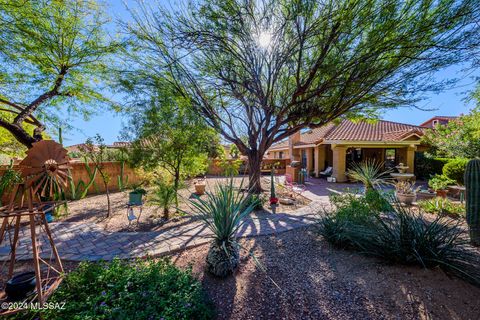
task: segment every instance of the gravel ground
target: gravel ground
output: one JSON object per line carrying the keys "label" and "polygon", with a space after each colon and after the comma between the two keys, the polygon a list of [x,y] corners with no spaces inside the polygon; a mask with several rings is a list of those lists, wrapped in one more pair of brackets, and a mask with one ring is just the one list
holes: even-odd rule
{"label": "gravel ground", "polygon": [[[108,231],[114,232],[133,231],[157,231],[163,228],[171,228],[177,225],[184,225],[196,221],[198,218],[194,215],[177,212],[172,208],[170,214],[171,219],[167,221],[161,219],[162,215],[162,210],[155,206],[149,205],[148,200],[144,207],[138,224],[134,223],[129,224],[127,217],[127,212],[126,205],[128,201],[128,192],[115,192],[110,195],[112,211],[112,216],[106,219],[107,209],[107,200],[106,195],[94,195],[81,200],[68,202],[68,215],[60,218],[60,220],[68,222],[90,222],[98,224]],[[188,200],[192,195],[194,191],[194,187],[191,182],[189,187],[179,190],[179,207],[181,211],[192,212],[191,208],[188,204]],[[311,202],[303,197],[297,197],[298,202],[296,206],[280,205],[276,212],[291,212]],[[227,182],[225,178],[207,178],[207,191],[212,191],[217,183]],[[264,189],[269,190],[269,178],[264,177],[262,181]],[[266,210],[260,210],[253,213],[258,216],[271,213]],[[242,178],[235,178],[235,185],[240,186]],[[265,193],[265,197],[269,197],[269,191]],[[135,213],[138,217],[138,209],[135,209]],[[243,182],[244,187],[247,182]],[[278,190],[278,195],[282,191]],[[264,207],[268,207],[267,203]]]}
{"label": "gravel ground", "polygon": [[[204,273],[208,244],[170,256],[174,263],[182,268],[191,267],[215,305],[219,319],[396,319],[479,319],[480,309],[480,289],[456,278],[451,278],[440,270],[428,270],[412,267],[386,265],[376,259],[368,258],[352,252],[334,249],[316,233],[314,226],[271,236],[242,240],[242,262],[235,275],[225,279],[218,279]],[[263,272],[248,255],[250,250],[267,270]],[[22,262],[17,265],[16,272],[32,269],[28,263]],[[67,271],[74,269],[78,263],[64,263]],[[5,274],[0,272],[1,283],[5,280]]]}
{"label": "gravel ground", "polygon": [[[235,276],[222,280],[204,274],[204,260],[208,249],[208,245],[189,250],[171,257],[179,267],[191,265],[217,307],[218,319],[480,319],[480,288],[475,287],[459,279],[450,277],[440,270],[428,270],[412,267],[386,265],[376,259],[368,258],[352,252],[333,249],[311,228],[287,232],[276,236],[262,237],[241,241],[245,250],[253,250],[254,254],[266,268],[266,273],[262,272],[244,250],[242,263]],[[281,289],[276,287],[274,281]]]}

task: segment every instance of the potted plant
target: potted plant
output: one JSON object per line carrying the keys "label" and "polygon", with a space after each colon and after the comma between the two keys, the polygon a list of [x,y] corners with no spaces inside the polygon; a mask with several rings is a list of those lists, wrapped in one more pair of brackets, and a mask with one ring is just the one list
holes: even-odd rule
{"label": "potted plant", "polygon": [[437,196],[439,197],[446,198],[447,196],[447,187],[450,185],[455,184],[455,181],[449,178],[444,175],[437,175],[439,174],[435,175],[429,180],[428,185],[435,191]]}
{"label": "potted plant", "polygon": [[276,195],[274,177],[274,169],[272,166],[271,173],[271,188],[270,193],[271,191],[270,198],[270,206],[272,210],[272,213],[276,213],[276,208],[278,205],[279,200]]}
{"label": "potted plant", "polygon": [[135,186],[131,192],[129,194],[129,204],[132,205],[142,205],[142,197],[147,193],[145,189],[144,189],[139,186]]}
{"label": "potted plant", "polygon": [[400,202],[405,204],[408,205],[412,205],[412,204],[416,199],[416,193],[417,189],[415,189],[414,184],[414,183],[407,181],[400,181],[395,184],[396,194],[396,196]]}
{"label": "potted plant", "polygon": [[205,193],[206,183],[206,179],[204,178],[199,178],[194,182],[195,192],[198,195],[202,195]]}

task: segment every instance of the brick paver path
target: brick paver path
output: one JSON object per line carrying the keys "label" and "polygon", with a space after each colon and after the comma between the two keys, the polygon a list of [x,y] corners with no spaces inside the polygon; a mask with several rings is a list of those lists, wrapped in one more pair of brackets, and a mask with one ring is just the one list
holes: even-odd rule
{"label": "brick paver path", "polygon": [[[142,257],[149,255],[159,256],[200,245],[209,242],[210,231],[199,221],[163,231],[137,232],[108,232],[91,223],[55,222],[50,224],[57,248],[63,260],[77,261],[88,260],[110,260],[116,257],[124,259]],[[275,234],[306,226],[315,222],[317,212],[328,204],[328,196],[317,198],[308,205],[290,213],[282,213],[267,215],[260,218],[253,217],[248,219],[239,231],[238,236],[243,237],[250,237]],[[31,260],[30,234],[28,228],[23,228],[20,242],[17,251],[17,260]],[[42,258],[50,258],[51,252],[46,237],[39,238],[39,243]],[[0,261],[9,259],[10,246],[6,240],[0,247]]]}

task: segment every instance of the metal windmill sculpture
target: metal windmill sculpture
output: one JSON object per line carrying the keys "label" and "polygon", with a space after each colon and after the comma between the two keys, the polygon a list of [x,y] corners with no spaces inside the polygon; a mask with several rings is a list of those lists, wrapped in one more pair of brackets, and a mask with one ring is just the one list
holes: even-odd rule
{"label": "metal windmill sculpture", "polygon": [[[8,281],[3,284],[3,292],[0,292],[0,302],[8,301],[13,299],[20,299],[24,302],[36,302],[43,304],[58,286],[62,280],[63,270],[62,263],[54,242],[46,217],[46,212],[52,212],[56,207],[63,205],[66,201],[54,201],[54,196],[67,186],[69,171],[67,150],[53,140],[43,140],[33,144],[32,148],[27,151],[27,157],[19,164],[23,182],[15,185],[11,194],[9,205],[0,208],[0,217],[3,221],[0,230],[0,244],[7,239],[10,243],[10,254],[3,258],[3,267],[9,264],[7,276]],[[14,285],[14,279],[20,279],[25,282],[25,273],[13,275],[16,261],[20,259],[17,252],[17,247],[22,237],[28,237],[27,228],[30,232],[30,246],[27,250],[32,262],[34,271],[34,281],[32,274],[31,292],[16,296],[15,292],[10,290]],[[20,311],[16,310],[0,310],[0,315]],[[42,249],[50,246],[49,252]]]}

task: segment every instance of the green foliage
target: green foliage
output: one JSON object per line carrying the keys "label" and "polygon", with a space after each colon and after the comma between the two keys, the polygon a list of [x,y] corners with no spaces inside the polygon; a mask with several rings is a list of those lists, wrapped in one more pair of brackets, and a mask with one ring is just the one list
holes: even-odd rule
{"label": "green foliage", "polygon": [[[0,111],[0,122],[4,122],[6,131],[17,132],[15,138],[24,144],[33,141],[33,131],[31,127],[42,129],[43,123],[61,123],[65,113],[79,113],[87,117],[101,107],[111,103],[104,94],[105,85],[109,78],[106,71],[111,62],[110,56],[117,51],[119,45],[105,34],[108,21],[104,15],[102,7],[93,0],[80,1],[70,0],[63,1],[49,0],[41,1],[24,1],[19,5],[13,5],[12,1],[0,2],[0,70],[0,106],[7,111]],[[22,128],[24,122],[18,123],[14,120],[6,120],[4,114],[16,115],[25,111],[25,120],[30,126]]]}
{"label": "green foliage", "polygon": [[117,184],[120,191],[122,191],[126,189],[128,185],[128,180],[129,178],[127,174],[126,176],[124,172],[125,168],[125,161],[121,161],[120,175],[118,176],[117,177]]}
{"label": "green foliage", "polygon": [[445,164],[442,171],[443,175],[444,175],[450,179],[455,180],[458,184],[463,185],[464,183],[464,176],[467,164],[469,160],[468,159],[464,159],[458,158],[459,159],[455,159],[451,160]]}
{"label": "green foliage", "polygon": [[5,193],[7,191],[11,191],[11,190],[16,183],[20,183],[22,180],[21,173],[13,169],[13,163],[11,162],[10,166],[6,169],[0,177],[0,206],[1,204],[1,199]]}
{"label": "green foliage", "polygon": [[223,172],[226,177],[233,177],[239,175],[239,171],[241,166],[243,162],[241,159],[234,159],[220,158],[219,166],[222,168]]}
{"label": "green foliage", "polygon": [[261,189],[259,182],[260,163],[264,154],[272,144],[308,126],[322,126],[337,118],[370,116],[381,108],[394,108],[417,104],[424,92],[442,90],[449,82],[432,82],[430,75],[450,65],[472,59],[476,55],[479,12],[476,1],[466,0],[426,1],[422,0],[398,1],[371,0],[349,1],[280,1],[253,1],[208,0],[204,1],[182,1],[178,10],[170,10],[169,6],[143,4],[139,10],[131,10],[132,22],[124,26],[132,41],[132,47],[125,51],[125,57],[132,65],[134,78],[120,81],[142,93],[159,87],[159,79],[167,79],[175,84],[177,89],[192,100],[192,107],[206,118],[209,125],[222,134],[225,140],[235,143],[250,160],[249,183],[256,193]]}
{"label": "green foliage", "polygon": [[98,186],[96,186],[95,181],[96,176],[98,171],[98,167],[94,167],[92,171],[86,158],[84,158],[84,165],[86,169],[87,173],[89,177],[89,181],[86,183],[81,178],[75,186],[70,169],[68,169],[69,175],[68,179],[69,185],[70,196],[72,200],[78,200],[82,199],[86,197],[90,188],[93,186],[98,190]]}
{"label": "green foliage", "polygon": [[456,181],[451,179],[444,175],[434,175],[428,182],[429,187],[436,191],[439,190],[444,190],[450,185],[456,184]]}
{"label": "green foliage", "polygon": [[169,217],[169,210],[172,205],[175,204],[176,196],[176,191],[173,184],[164,182],[159,180],[156,185],[151,196],[148,200],[150,204],[158,206],[163,209],[163,217],[167,220]]}
{"label": "green foliage", "polygon": [[349,205],[338,208],[331,212],[325,212],[320,221],[320,232],[326,240],[337,246],[356,250],[364,254],[382,259],[392,263],[411,265],[416,265],[428,268],[440,267],[444,270],[480,286],[480,273],[478,267],[478,255],[466,248],[462,229],[460,223],[438,217],[432,221],[425,219],[422,215],[406,209],[400,205],[393,205],[392,210],[385,214],[370,213],[365,206],[361,204],[361,200],[355,200]]}
{"label": "green foliage", "polygon": [[480,126],[477,124],[480,123],[480,107],[477,107],[468,114],[460,116],[458,119],[452,120],[446,125],[439,125],[433,130],[427,130],[423,138],[423,142],[431,146],[430,153],[437,156],[455,158],[471,158],[480,157]]}
{"label": "green foliage", "polygon": [[390,169],[385,169],[383,163],[372,160],[367,160],[360,163],[353,163],[352,168],[347,171],[347,175],[353,180],[361,182],[364,186],[366,190],[370,190],[380,186],[388,183],[391,179],[389,174],[393,171]]}
{"label": "green foliage", "polygon": [[425,153],[417,153],[415,159],[415,175],[419,178],[424,179],[428,179],[432,176],[436,174],[442,174],[442,171],[445,164],[452,160],[451,158],[435,158],[430,156],[426,156]]}
{"label": "green foliage", "polygon": [[251,197],[248,193],[239,191],[234,186],[232,178],[227,184],[219,184],[215,187],[213,192],[206,192],[206,198],[196,197],[190,201],[191,206],[198,212],[198,215],[209,229],[213,232],[215,241],[220,245],[235,243],[236,233],[243,223],[245,218],[253,211],[256,205],[255,201],[251,201]]}
{"label": "green foliage", "polygon": [[480,159],[473,159],[475,160],[470,160],[467,166],[465,174],[466,200],[466,215],[471,241],[473,245],[480,246]]}
{"label": "green foliage", "polygon": [[[118,260],[97,263],[83,262],[73,271],[66,276],[63,282],[50,298],[48,302],[65,304],[65,309],[48,309],[41,312],[43,318],[52,320],[59,319],[66,319],[77,320],[94,319],[98,320],[105,319],[125,320],[130,319],[213,319],[213,312],[211,303],[207,300],[199,281],[194,278],[190,270],[182,270],[173,265],[168,259],[157,260],[139,260],[132,262]],[[18,314],[18,319],[33,318],[41,313],[33,310],[25,314]]]}
{"label": "green foliage", "polygon": [[465,210],[465,205],[459,203],[455,203],[450,200],[445,198],[438,197],[431,199],[418,201],[417,204],[419,208],[428,213],[432,214],[448,216],[455,218],[464,217],[466,209]]}
{"label": "green foliage", "polygon": [[207,168],[207,158],[212,148],[212,142],[216,141],[216,133],[206,125],[206,121],[192,110],[190,101],[178,93],[165,81],[159,88],[148,97],[149,100],[144,102],[145,106],[132,113],[130,125],[124,131],[129,132],[134,142],[129,152],[131,165],[136,168],[140,167],[148,171],[154,171],[161,165],[171,176],[177,191],[181,180],[196,176],[205,172]]}

